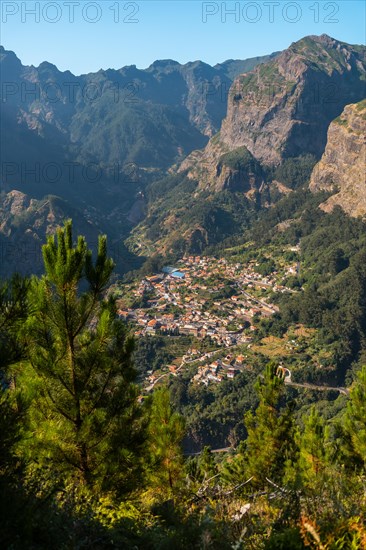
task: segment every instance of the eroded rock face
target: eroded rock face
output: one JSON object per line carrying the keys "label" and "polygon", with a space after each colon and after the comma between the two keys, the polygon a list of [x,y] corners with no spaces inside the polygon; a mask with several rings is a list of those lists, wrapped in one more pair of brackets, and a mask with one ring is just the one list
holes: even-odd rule
{"label": "eroded rock face", "polygon": [[214,191],[222,189],[226,184],[225,179],[217,180],[219,158],[222,154],[245,147],[262,165],[278,165],[285,158],[311,154],[319,159],[324,150],[328,126],[342,111],[345,105],[362,100],[365,93],[366,63],[366,48],[362,46],[352,46],[323,35],[307,37],[293,44],[275,59],[260,65],[250,72],[243,74],[236,78],[229,93],[227,115],[222,124],[220,133],[211,140],[201,153],[193,152],[182,165],[181,169],[189,169],[189,176],[199,180],[201,188],[211,187]]}
{"label": "eroded rock face", "polygon": [[347,105],[341,115],[330,124],[329,128],[326,149],[320,161],[315,167],[311,177],[310,190],[314,192],[323,190],[335,193],[320,207],[325,211],[329,212],[337,205],[341,206],[345,212],[354,217],[359,216],[366,217],[366,143],[365,139],[366,133],[366,99],[356,104]]}
{"label": "eroded rock face", "polygon": [[234,83],[229,96],[227,117],[223,122],[219,138],[231,149],[244,146],[259,160],[265,164],[277,164],[284,158],[309,153],[319,157],[324,150],[328,125],[343,109],[345,104],[360,100],[364,97],[365,88],[363,79],[366,75],[365,48],[344,44],[325,35],[307,37],[293,44],[276,59],[268,63],[260,65],[250,73],[239,76]]}
{"label": "eroded rock face", "polygon": [[[29,207],[31,200],[27,195],[17,190],[13,190],[6,194],[2,202],[2,213],[7,212],[11,215],[20,215],[23,211]],[[6,219],[2,218],[2,222],[6,222]]]}

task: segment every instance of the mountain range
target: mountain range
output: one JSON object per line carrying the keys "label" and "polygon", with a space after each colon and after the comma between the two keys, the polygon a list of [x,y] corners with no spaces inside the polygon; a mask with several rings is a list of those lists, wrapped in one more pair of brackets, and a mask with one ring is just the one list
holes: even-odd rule
{"label": "mountain range", "polygon": [[[210,136],[218,130],[226,113],[227,97],[234,76],[272,58],[278,54],[244,60],[229,60],[214,67],[198,61],[182,65],[172,60],[156,61],[144,71],[133,66],[76,76],[69,71],[61,72],[52,64],[43,61],[38,67],[22,65],[15,53],[0,47],[0,59],[2,90],[1,113],[1,173],[2,213],[7,212],[6,227],[1,233],[4,258],[16,245],[12,239],[19,241],[19,225],[9,209],[15,197],[6,195],[14,190],[28,196],[25,201],[21,200],[18,204],[28,204],[31,200],[42,201],[50,195],[64,201],[69,201],[78,219],[82,219],[84,224],[95,225],[95,232],[107,232],[113,245],[119,250],[117,264],[120,272],[139,264],[139,258],[134,263],[122,243],[133,225],[144,217],[145,205],[142,192],[149,181],[163,175],[168,167],[182,159],[195,148],[204,146]],[[46,225],[41,223],[30,226],[38,244],[44,241]],[[3,258],[0,269],[0,274],[7,274],[14,267]],[[58,208],[58,223],[66,216],[68,208]],[[29,262],[20,262],[20,271],[29,270]],[[17,232],[12,227],[13,222],[18,226]]]}
{"label": "mountain range", "polygon": [[[307,187],[314,167],[325,150],[329,125],[341,115],[346,105],[362,101],[366,94],[366,47],[349,45],[323,35],[306,37],[292,45],[275,58],[236,78],[229,92],[227,114],[218,133],[212,137],[205,148],[193,152],[179,165],[177,180],[170,183],[171,191],[160,193],[158,202],[151,202],[147,218],[135,229],[130,241],[140,247],[142,243],[164,254],[182,249],[197,253],[228,236],[239,233],[250,223],[259,209],[270,207],[273,202],[299,185]],[[347,144],[352,135],[347,131],[343,139],[333,146],[345,149],[343,175],[352,166],[359,165],[358,180],[350,182],[352,188],[365,188],[364,161],[361,147],[359,155],[347,155]],[[363,109],[354,109],[354,119],[358,118],[359,133],[365,128]],[[318,188],[332,192],[332,185],[322,185]],[[338,195],[338,203],[341,207],[346,194]]]}
{"label": "mountain range", "polygon": [[[156,61],[144,71],[133,66],[76,76],[44,61],[39,67],[24,66],[14,53],[0,48],[2,84],[0,242],[3,250],[0,275],[5,275],[17,268],[24,272],[37,271],[41,268],[29,259],[23,262],[10,261],[8,251],[22,243],[28,248],[43,242],[46,234],[66,217],[73,217],[80,230],[94,242],[98,233],[106,232],[116,256],[117,269],[121,273],[137,267],[154,253],[179,254],[186,251],[199,252],[248,226],[257,215],[299,185],[309,186],[313,192],[320,190],[335,194],[322,208],[329,209],[337,203],[352,215],[364,215],[364,207],[351,206],[350,196],[356,194],[365,205],[361,139],[365,118],[363,104],[355,105],[365,98],[366,70],[365,47],[347,44],[324,35],[305,37],[282,52],[246,60],[230,60],[213,66],[197,61],[183,65],[171,60]],[[331,157],[342,163],[342,169],[332,167],[338,181],[333,181],[329,165]]]}
{"label": "mountain range", "polygon": [[2,48],[0,52],[3,88],[3,100],[6,105],[3,112],[5,128],[11,132],[12,139],[4,143],[6,155],[10,157],[20,151],[14,148],[14,136],[30,130],[33,135],[22,154],[26,158],[35,155],[31,145],[42,146],[49,153],[52,146],[63,147],[64,156],[83,163],[92,162],[104,166],[134,162],[145,168],[169,167],[175,160],[181,159],[194,148],[203,146],[209,137],[217,132],[226,113],[227,96],[234,77],[244,71],[250,70],[258,64],[276,57],[276,53],[267,56],[244,60],[229,60],[213,67],[200,61],[193,62],[182,65],[172,60],[157,61],[145,70],[137,69],[134,65],[115,70],[109,70],[77,76],[68,71],[62,72],[49,62],[43,62],[37,67],[23,66],[15,54]]}

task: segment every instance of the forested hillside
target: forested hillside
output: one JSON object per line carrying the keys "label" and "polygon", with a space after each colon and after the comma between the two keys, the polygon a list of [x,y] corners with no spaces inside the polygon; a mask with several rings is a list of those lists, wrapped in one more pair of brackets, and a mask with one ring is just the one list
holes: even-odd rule
{"label": "forested hillside", "polygon": [[340,399],[321,414],[318,406],[301,411],[295,390],[285,398],[284,376],[275,362],[270,362],[254,384],[256,394],[242,420],[242,439],[230,452],[213,454],[207,446],[198,457],[184,458],[182,444],[186,429],[184,420],[170,403],[169,392],[166,388],[157,389],[151,398],[140,399],[132,357],[134,344],[126,325],[116,318],[115,301],[105,293],[114,264],[108,257],[105,238],[99,238],[98,256],[94,260],[83,236],[74,241],[71,224],[67,223],[43,248],[45,276],[28,280],[15,276],[1,287],[1,317],[0,334],[2,383],[1,402],[1,466],[0,475],[2,516],[1,541],[4,548],[172,548],[287,548],[362,548],[366,540],[364,524],[364,497],[366,442],[366,367],[356,367],[348,396]]}

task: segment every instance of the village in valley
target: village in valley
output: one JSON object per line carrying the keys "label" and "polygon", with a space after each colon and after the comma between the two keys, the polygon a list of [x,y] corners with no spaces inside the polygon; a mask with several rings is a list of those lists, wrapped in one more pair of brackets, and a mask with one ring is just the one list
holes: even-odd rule
{"label": "village in valley", "polygon": [[173,338],[188,336],[193,343],[181,356],[158,372],[148,371],[144,383],[145,390],[151,390],[160,379],[171,374],[177,376],[190,365],[196,365],[195,373],[192,377],[192,381],[205,384],[235,377],[241,370],[248,367],[242,350],[250,347],[260,319],[272,316],[279,308],[270,301],[276,293],[293,291],[282,284],[286,277],[297,275],[298,265],[293,262],[265,275],[258,273],[258,262],[250,261],[245,264],[232,262],[226,259],[200,256],[185,256],[177,262],[175,266],[166,266],[160,272],[124,287],[122,297],[118,301],[118,316],[132,326],[136,337],[150,337],[163,336]]}

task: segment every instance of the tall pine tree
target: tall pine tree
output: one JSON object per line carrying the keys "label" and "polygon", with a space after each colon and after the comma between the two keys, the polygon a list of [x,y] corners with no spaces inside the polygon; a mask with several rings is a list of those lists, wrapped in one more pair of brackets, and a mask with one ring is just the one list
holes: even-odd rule
{"label": "tall pine tree", "polygon": [[0,282],[0,357],[1,381],[2,385],[6,384],[6,375],[9,365],[18,361],[25,355],[25,348],[24,343],[19,336],[19,329],[24,322],[27,316],[27,293],[29,285],[29,280],[23,278],[15,273],[9,281]]}
{"label": "tall pine tree", "polygon": [[171,494],[182,478],[183,468],[183,458],[181,444],[185,432],[183,418],[171,409],[169,390],[166,388],[160,388],[154,392],[151,409],[151,414],[148,433],[149,433],[149,448],[150,462],[149,475],[151,484],[159,489],[162,494]]}
{"label": "tall pine tree", "polygon": [[260,484],[266,484],[266,477],[276,482],[281,480],[286,462],[292,457],[294,448],[293,439],[293,418],[291,406],[282,407],[280,402],[283,391],[283,376],[279,373],[276,364],[271,363],[266,366],[264,377],[259,379],[256,384],[256,388],[260,401],[254,415],[250,410],[245,416],[245,423],[248,434],[246,442],[246,453],[247,471],[249,475],[254,477],[254,481]]}
{"label": "tall pine tree", "polygon": [[324,419],[320,416],[314,406],[305,420],[304,429],[297,429],[295,438],[299,448],[299,453],[297,469],[301,476],[303,483],[309,487],[319,482],[319,478],[321,478],[329,465],[330,461],[329,452],[329,445],[327,446],[327,442],[329,439],[328,431]]}
{"label": "tall pine tree", "polygon": [[143,443],[143,429],[141,423],[141,408],[137,403],[138,389],[134,384],[135,373],[131,360],[133,341],[126,333],[126,328],[116,317],[116,307],[113,299],[106,300],[103,296],[113,269],[113,262],[107,255],[106,237],[100,236],[96,261],[94,263],[84,237],[79,236],[75,246],[72,237],[72,223],[67,221],[64,228],[57,230],[57,242],[52,235],[42,249],[46,273],[42,279],[33,279],[29,295],[30,314],[24,329],[29,351],[29,360],[18,369],[17,384],[21,393],[28,401],[27,424],[18,450],[26,459],[31,470],[36,470],[52,484],[80,483],[91,488],[125,490],[133,485],[139,462],[136,455]]}

